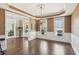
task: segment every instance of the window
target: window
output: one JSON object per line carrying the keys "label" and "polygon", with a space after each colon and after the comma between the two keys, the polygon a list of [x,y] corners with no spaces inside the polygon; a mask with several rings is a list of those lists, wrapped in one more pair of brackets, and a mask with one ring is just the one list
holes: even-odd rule
{"label": "window", "polygon": [[55,25],[54,28],[55,34],[58,36],[63,36],[64,28],[64,18],[62,17],[57,17],[56,19],[55,17],[54,24]]}

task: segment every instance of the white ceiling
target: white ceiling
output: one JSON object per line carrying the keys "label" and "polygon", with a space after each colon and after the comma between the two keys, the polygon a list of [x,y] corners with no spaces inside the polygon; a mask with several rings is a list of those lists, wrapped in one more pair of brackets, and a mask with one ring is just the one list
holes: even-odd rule
{"label": "white ceiling", "polygon": [[[45,5],[44,3],[45,7],[43,11],[43,15],[45,16],[50,15],[63,9],[65,10],[65,13],[61,15],[70,15],[73,11],[77,4],[75,3],[45,3]],[[35,16],[40,16],[40,9],[38,8],[38,4],[40,3],[12,3],[12,5],[16,6],[16,7],[29,13]]]}

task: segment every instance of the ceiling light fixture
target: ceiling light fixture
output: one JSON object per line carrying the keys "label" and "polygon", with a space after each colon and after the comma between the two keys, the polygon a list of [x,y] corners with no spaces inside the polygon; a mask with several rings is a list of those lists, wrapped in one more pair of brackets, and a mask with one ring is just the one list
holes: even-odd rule
{"label": "ceiling light fixture", "polygon": [[45,4],[39,4],[38,7],[40,10],[40,17],[43,18],[43,11],[45,8]]}

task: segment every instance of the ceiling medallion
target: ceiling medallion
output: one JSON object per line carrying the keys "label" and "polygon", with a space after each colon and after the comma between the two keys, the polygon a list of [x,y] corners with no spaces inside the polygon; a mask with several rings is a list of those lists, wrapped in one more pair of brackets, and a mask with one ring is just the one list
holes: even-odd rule
{"label": "ceiling medallion", "polygon": [[45,4],[39,4],[36,6],[40,9],[45,9]]}

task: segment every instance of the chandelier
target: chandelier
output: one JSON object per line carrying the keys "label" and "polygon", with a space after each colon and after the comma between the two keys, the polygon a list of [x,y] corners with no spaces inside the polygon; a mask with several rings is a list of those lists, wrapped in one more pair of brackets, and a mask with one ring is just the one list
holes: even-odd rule
{"label": "chandelier", "polygon": [[43,4],[39,4],[38,7],[40,10],[40,17],[43,18],[43,10],[45,9],[45,5]]}
{"label": "chandelier", "polygon": [[41,26],[43,24],[43,10],[45,9],[45,5],[43,4],[38,4],[37,8],[38,7],[40,11],[40,17],[39,15],[40,19],[41,21],[42,19],[42,22],[40,22]]}

